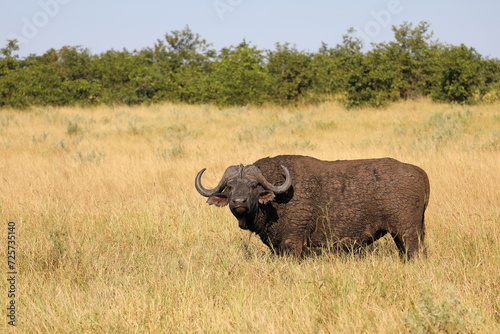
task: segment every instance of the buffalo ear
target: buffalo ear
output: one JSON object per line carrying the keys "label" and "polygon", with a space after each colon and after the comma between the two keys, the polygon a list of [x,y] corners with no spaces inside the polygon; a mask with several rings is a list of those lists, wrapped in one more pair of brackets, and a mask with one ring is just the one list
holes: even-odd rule
{"label": "buffalo ear", "polygon": [[227,205],[228,203],[228,197],[225,195],[221,194],[217,194],[208,198],[207,203],[210,205],[214,205],[218,207],[222,207]]}
{"label": "buffalo ear", "polygon": [[258,198],[259,203],[263,204],[267,203],[275,198],[275,193],[269,190],[263,190],[259,195],[259,200]]}

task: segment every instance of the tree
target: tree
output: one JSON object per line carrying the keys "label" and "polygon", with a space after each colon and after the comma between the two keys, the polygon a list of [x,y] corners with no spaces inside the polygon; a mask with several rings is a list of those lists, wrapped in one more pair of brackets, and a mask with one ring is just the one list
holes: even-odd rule
{"label": "tree", "polygon": [[209,72],[216,55],[215,50],[211,49],[211,45],[197,33],[193,33],[187,25],[182,31],[175,30],[165,35],[165,43],[160,41],[155,47],[161,55],[158,65],[163,68],[161,70],[164,74],[170,72],[169,77],[169,86],[173,89],[168,94],[173,97],[173,101],[182,101],[192,103],[199,103],[203,98],[201,95],[202,84]]}
{"label": "tree", "polygon": [[17,55],[13,56],[12,53],[19,50],[18,41],[15,39],[11,40],[8,40],[5,48],[0,49],[0,53],[1,53],[3,57],[8,58],[17,58]]}
{"label": "tree", "polygon": [[464,103],[469,103],[473,102],[475,96],[485,92],[486,82],[483,70],[487,69],[481,55],[477,53],[475,49],[469,48],[462,44],[461,46],[450,46],[445,49],[441,56],[440,73],[432,90],[431,97],[435,100]]}
{"label": "tree", "polygon": [[350,28],[342,37],[342,43],[337,45],[333,48],[329,48],[324,42],[318,53],[313,55],[312,64],[314,75],[314,88],[315,92],[326,94],[331,94],[342,93],[346,91],[348,86],[347,81],[350,74],[354,71],[360,62],[360,59],[364,56],[362,52],[363,44],[362,40],[356,37],[354,28]]}
{"label": "tree", "polygon": [[0,53],[3,57],[0,58],[0,77],[7,74],[9,70],[10,71],[16,70],[18,67],[18,56],[12,53],[19,50],[18,41],[15,39],[11,40],[8,40],[5,48],[0,49]]}
{"label": "tree", "polygon": [[441,47],[438,43],[431,40],[433,33],[429,31],[430,23],[423,21],[415,27],[410,23],[404,22],[400,27],[392,26],[394,34],[395,41],[375,45],[375,48],[383,50],[386,56],[386,62],[393,64],[393,69],[396,73],[394,87],[399,93],[400,97],[404,99],[413,98],[426,95],[429,93],[433,77],[438,69],[437,63],[439,52]]}
{"label": "tree", "polygon": [[221,106],[230,105],[260,104],[268,100],[269,92],[269,87],[266,81],[267,74],[264,64],[264,59],[262,51],[257,50],[257,48],[244,41],[237,46],[223,49],[217,59],[210,74],[204,79],[204,102],[214,102]]}
{"label": "tree", "polygon": [[397,92],[394,88],[394,84],[396,80],[396,76],[391,63],[387,63],[387,56],[384,50],[378,49],[371,50],[364,56],[356,58],[357,62],[352,71],[347,74],[347,84],[345,100],[342,102],[349,108],[366,107],[378,107],[385,106],[388,102],[396,100],[398,96]]}
{"label": "tree", "polygon": [[210,48],[211,44],[207,43],[205,39],[202,39],[200,35],[192,32],[187,25],[182,31],[175,30],[165,35],[166,45],[161,40],[156,47],[160,52],[166,52],[166,57],[170,58],[176,62],[178,66],[188,64],[194,62],[200,64],[205,63],[215,56],[215,51]]}
{"label": "tree", "polygon": [[286,104],[292,102],[296,102],[301,98],[305,98],[312,88],[313,76],[311,65],[311,56],[307,53],[298,51],[295,47],[287,43],[284,44],[276,43],[276,51],[267,51],[267,68],[269,75],[269,81],[273,100],[281,104]]}

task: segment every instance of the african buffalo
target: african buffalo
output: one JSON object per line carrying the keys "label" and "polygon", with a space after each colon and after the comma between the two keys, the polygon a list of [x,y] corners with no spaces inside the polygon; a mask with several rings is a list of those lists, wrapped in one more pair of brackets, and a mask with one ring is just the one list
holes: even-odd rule
{"label": "african buffalo", "polygon": [[306,247],[318,247],[333,246],[348,250],[370,244],[388,233],[392,236],[402,256],[409,259],[418,257],[420,247],[424,240],[424,213],[428,204],[430,187],[427,175],[421,168],[389,158],[377,159],[334,161],[324,161],[305,156],[284,155],[271,158],[263,158],[250,165],[229,166],[215,189],[205,189],[200,181],[205,168],[196,175],[195,187],[202,196],[208,197],[207,204],[223,207],[229,203],[229,208],[238,221],[240,228],[249,230],[259,235],[262,241],[275,253],[301,255]]}

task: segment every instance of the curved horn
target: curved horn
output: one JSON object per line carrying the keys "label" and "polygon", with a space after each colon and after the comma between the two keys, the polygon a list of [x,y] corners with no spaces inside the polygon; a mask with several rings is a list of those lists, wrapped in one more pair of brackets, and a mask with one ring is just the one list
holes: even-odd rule
{"label": "curved horn", "polygon": [[278,186],[275,186],[268,182],[258,168],[255,169],[257,169],[254,174],[255,177],[258,182],[268,190],[272,191],[276,194],[281,194],[285,192],[289,189],[292,184],[292,177],[289,171],[285,166],[281,165],[281,166],[285,172],[285,177],[286,175],[285,181],[282,185]]}
{"label": "curved horn", "polygon": [[227,179],[226,172],[223,176],[219,183],[216,187],[212,189],[208,189],[204,188],[201,184],[201,177],[204,172],[207,168],[203,168],[197,175],[195,181],[195,185],[196,189],[202,196],[206,197],[210,197],[219,192],[225,187],[226,179]]}

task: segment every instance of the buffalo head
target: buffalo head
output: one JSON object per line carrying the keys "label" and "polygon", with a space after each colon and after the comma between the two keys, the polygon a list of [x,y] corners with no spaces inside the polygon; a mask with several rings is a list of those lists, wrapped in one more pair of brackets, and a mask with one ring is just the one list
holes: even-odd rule
{"label": "buffalo head", "polygon": [[254,222],[257,219],[259,210],[259,203],[264,204],[272,200],[276,194],[281,194],[286,192],[292,184],[292,177],[287,167],[281,166],[285,172],[286,180],[281,186],[275,186],[267,181],[259,169],[255,165],[240,166],[231,166],[227,168],[223,176],[217,186],[212,189],[206,189],[201,184],[201,177],[206,168],[202,169],[197,175],[195,181],[195,186],[198,192],[203,196],[208,197],[207,203],[211,205],[222,207],[228,204],[233,215],[238,219],[240,228],[245,229],[249,229],[248,223]]}

